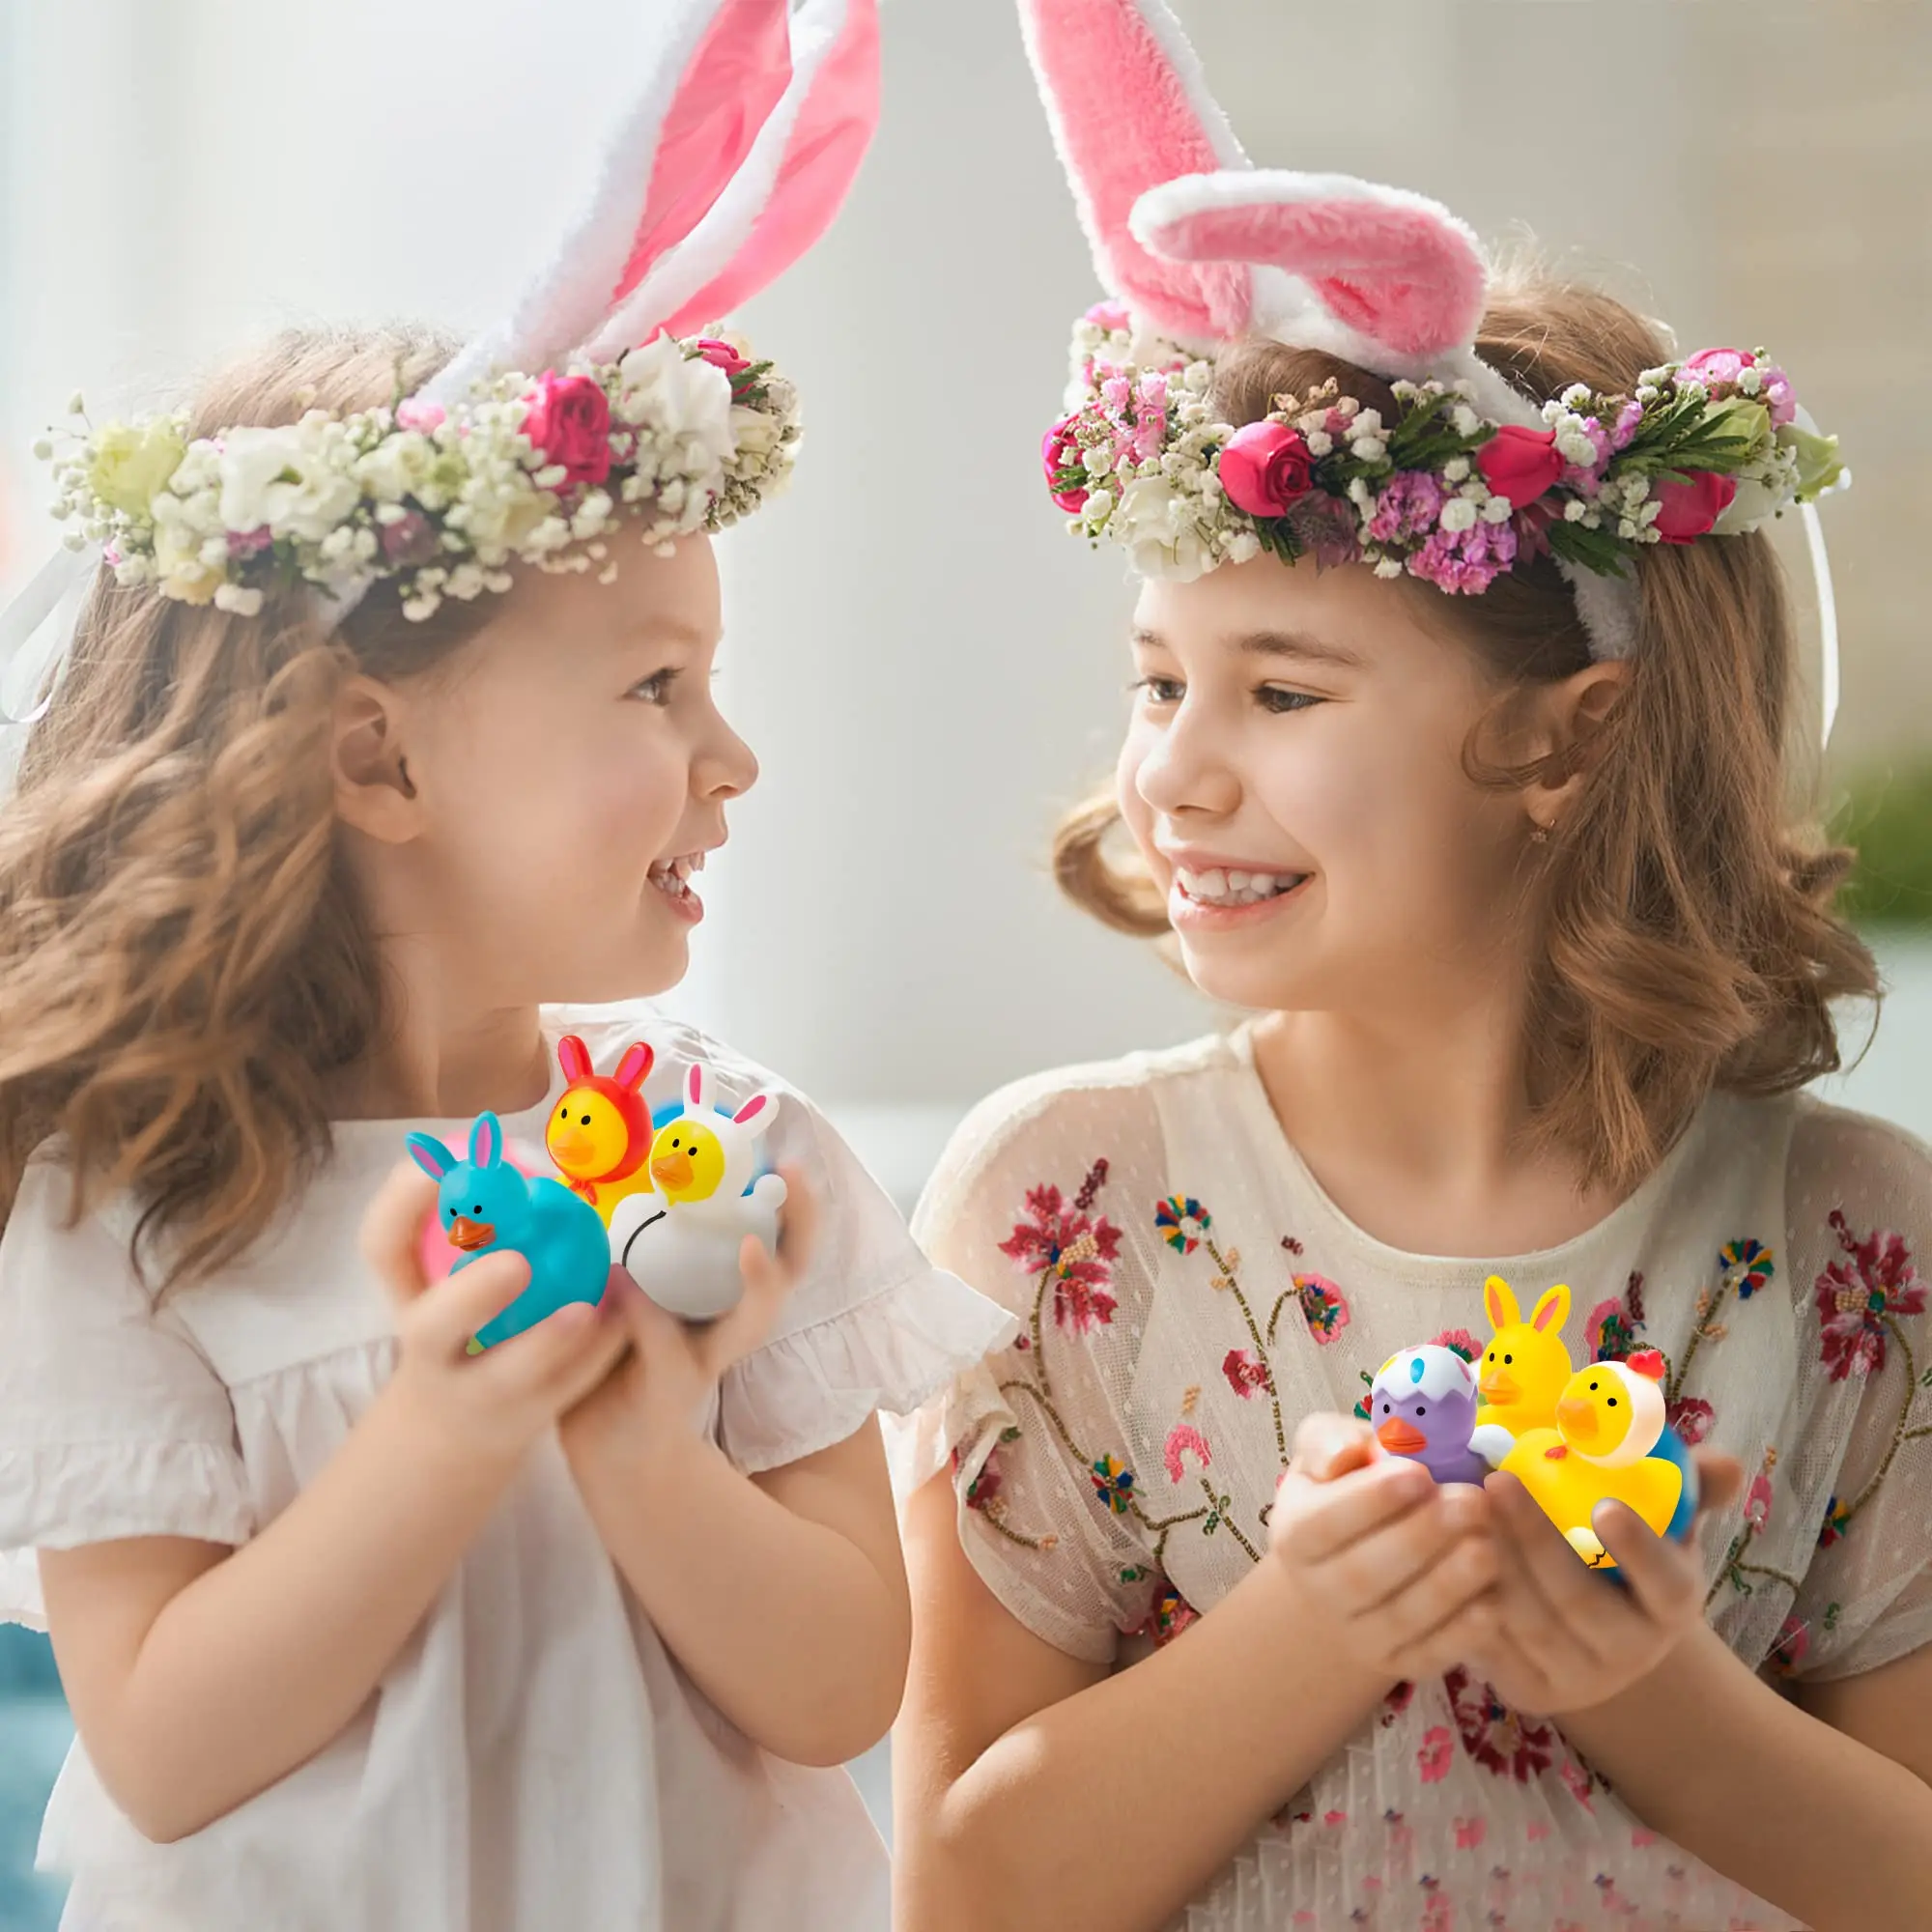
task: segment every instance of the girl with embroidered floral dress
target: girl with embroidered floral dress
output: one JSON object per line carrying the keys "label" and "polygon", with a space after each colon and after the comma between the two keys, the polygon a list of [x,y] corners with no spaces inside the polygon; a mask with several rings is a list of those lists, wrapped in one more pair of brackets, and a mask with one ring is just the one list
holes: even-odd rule
{"label": "girl with embroidered floral dress", "polygon": [[529,1278],[515,1255],[435,1280],[421,1240],[436,1189],[401,1158],[406,1126],[451,1138],[491,1108],[512,1146],[535,1144],[571,1077],[656,1050],[643,1100],[662,1111],[696,1059],[734,1104],[771,1077],[644,1003],[680,979],[700,905],[689,883],[757,768],[711,701],[719,590],[708,534],[750,510],[788,469],[797,427],[789,385],[692,324],[752,292],[809,242],[837,207],[875,114],[876,22],[868,0],[694,1],[667,13],[665,52],[588,219],[511,326],[462,355],[411,333],[294,335],[209,388],[183,417],[92,431],[61,465],[65,504],[107,550],[0,827],[0,1615],[47,1622],[79,1733],[44,1825],[41,1861],[73,1874],[66,1923],[88,1932],[528,1932],[885,1927],[885,1851],[841,1763],[881,1737],[901,1695],[906,1595],[875,1409],[910,1409],[996,1341],[1008,1319],[921,1257],[888,1200],[808,1100],[783,1091],[768,1145],[795,1191],[777,1259],[750,1244],[739,1309],[688,1330],[616,1275],[600,1307],[573,1306],[472,1358],[467,1342]]}
{"label": "girl with embroidered floral dress", "polygon": [[[1904,1133],[1799,1093],[1839,1059],[1831,1002],[1875,989],[1867,952],[1829,910],[1843,857],[1788,835],[1783,818],[1793,635],[1761,520],[1830,483],[1835,460],[1763,355],[1716,350],[1673,364],[1657,329],[1605,296],[1529,276],[1493,280],[1468,231],[1421,198],[1341,179],[1248,169],[1159,0],[1021,0],[1030,50],[1112,301],[1079,327],[1069,410],[1045,440],[1048,487],[1079,534],[1126,544],[1142,581],[1130,640],[1138,688],[1114,787],[1062,826],[1057,870],[1073,899],[1114,926],[1171,944],[1196,985],[1251,1016],[1224,1037],[1031,1078],[981,1104],[932,1179],[914,1228],[936,1262],[1008,1301],[1023,1331],[922,1416],[906,1446],[916,1644],[897,1743],[899,1910],[908,1932],[984,1925],[1209,1931],[1861,1927],[1932,1923],[1932,1403],[1922,1252],[1932,1234],[1932,1159]],[[1689,1546],[1666,1543],[1612,1505],[1592,1518],[1621,1575],[1594,1576],[1511,1475],[1438,1487],[1418,1462],[1376,1454],[1364,1386],[1397,1350],[1432,1340],[1481,1365],[1485,1402],[1549,1371],[1558,1335],[1577,1365],[1661,1350],[1668,1417],[1700,1464],[1704,1505]]]}

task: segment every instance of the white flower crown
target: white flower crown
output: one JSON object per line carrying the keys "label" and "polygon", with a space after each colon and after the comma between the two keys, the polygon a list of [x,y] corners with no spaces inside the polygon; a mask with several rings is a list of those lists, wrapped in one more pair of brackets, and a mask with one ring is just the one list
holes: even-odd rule
{"label": "white flower crown", "polygon": [[155,584],[163,597],[254,615],[272,587],[304,582],[344,605],[383,579],[398,580],[405,616],[425,620],[447,599],[508,590],[513,560],[551,572],[597,569],[602,582],[618,571],[607,535],[619,517],[635,517],[642,543],[659,549],[698,530],[720,530],[746,516],[788,478],[800,434],[796,389],[725,339],[659,337],[611,363],[578,362],[536,379],[513,373],[482,383],[450,408],[419,397],[347,415],[312,409],[292,425],[236,427],[188,441],[184,413],[86,428],[58,455],[51,437],[36,446],[59,478],[55,517],[75,522],[69,548],[99,545],[120,584]]}

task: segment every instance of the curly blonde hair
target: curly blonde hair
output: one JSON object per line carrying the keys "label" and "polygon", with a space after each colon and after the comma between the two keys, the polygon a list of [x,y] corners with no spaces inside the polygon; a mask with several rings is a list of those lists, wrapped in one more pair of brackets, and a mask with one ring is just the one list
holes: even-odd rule
{"label": "curly blonde hair", "polygon": [[[1537,1138],[1572,1151],[1590,1179],[1629,1189],[1655,1166],[1713,1087],[1761,1096],[1789,1091],[1841,1065],[1832,1001],[1879,991],[1870,952],[1832,908],[1853,855],[1788,822],[1786,772],[1795,644],[1778,563],[1764,535],[1648,551],[1637,567],[1640,619],[1629,678],[1606,722],[1579,793],[1548,847],[1537,908],[1541,943],[1533,973],[1527,1046]],[[1478,351],[1523,393],[1540,401],[1579,381],[1604,393],[1630,389],[1642,370],[1669,359],[1656,329],[1608,295],[1520,269],[1502,282],[1485,317]],[[1482,598],[1453,599],[1407,578],[1396,585],[1428,623],[1472,647],[1508,696],[1584,669],[1590,654],[1571,592],[1547,558],[1499,580]],[[1070,900],[1116,929],[1146,938],[1169,933],[1164,898],[1133,853],[1121,851],[1119,810],[1111,786],[1075,807],[1058,827],[1055,876]],[[1392,414],[1395,401],[1383,381],[1325,355],[1257,341],[1231,351],[1217,368],[1217,411],[1235,426],[1263,418],[1279,393],[1303,394],[1332,377],[1344,392]],[[1506,788],[1564,773],[1490,764],[1472,735],[1463,763],[1473,782]]]}
{"label": "curly blonde hair", "polygon": [[[426,624],[403,619],[393,586],[378,585],[338,631],[327,632],[298,587],[249,618],[164,600],[152,588],[121,588],[101,571],[85,605],[65,674],[22,753],[16,789],[0,813],[0,1221],[11,1213],[28,1159],[55,1136],[71,1171],[74,1218],[105,1194],[129,1188],[138,1204],[136,1266],[163,1236],[160,1288],[204,1276],[242,1254],[329,1153],[326,1082],[378,1042],[386,1017],[377,950],[338,850],[327,746],[341,679],[357,670],[391,682],[432,668],[482,627],[481,606],[447,604]],[[307,407],[363,410],[413,389],[454,353],[455,343],[420,329],[290,331],[209,383],[194,402],[192,436],[229,425],[289,423]]]}

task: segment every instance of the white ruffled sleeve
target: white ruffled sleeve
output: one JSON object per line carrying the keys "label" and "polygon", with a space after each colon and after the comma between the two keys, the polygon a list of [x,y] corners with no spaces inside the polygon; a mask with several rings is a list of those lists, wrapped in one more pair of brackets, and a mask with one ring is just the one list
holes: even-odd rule
{"label": "white ruffled sleeve", "polygon": [[106,1209],[65,1227],[69,1176],[59,1161],[44,1153],[30,1163],[0,1244],[0,1619],[44,1627],[35,1552],[130,1537],[170,1535],[237,1546],[252,1534],[253,1514],[226,1388],[182,1326],[153,1301],[130,1263],[122,1217]]}
{"label": "white ruffled sleeve", "polygon": [[[720,1441],[737,1467],[753,1474],[797,1461],[849,1438],[877,1411],[907,1415],[1012,1333],[1014,1324],[998,1306],[924,1258],[889,1196],[811,1102],[786,1090],[772,1136],[772,1163],[801,1166],[818,1196],[822,1218],[817,1253],[772,1338],[724,1376],[720,1396]],[[735,1098],[771,1080],[714,1047],[713,1064]]]}

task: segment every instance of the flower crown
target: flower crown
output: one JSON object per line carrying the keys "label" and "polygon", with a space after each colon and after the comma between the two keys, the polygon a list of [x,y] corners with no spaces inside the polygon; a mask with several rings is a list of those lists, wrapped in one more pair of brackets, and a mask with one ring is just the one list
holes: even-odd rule
{"label": "flower crown", "polygon": [[1290,562],[1311,554],[1321,565],[1362,560],[1386,579],[1408,573],[1449,593],[1477,594],[1517,564],[1546,554],[1601,576],[1619,577],[1645,546],[1748,532],[1791,504],[1810,501],[1841,478],[1835,441],[1802,426],[1787,376],[1762,354],[1718,348],[1644,373],[1632,395],[1601,395],[1578,384],[1543,406],[1541,428],[1480,415],[1470,381],[1395,381],[1393,420],[1326,385],[1304,397],[1277,396],[1267,416],[1237,429],[1214,418],[1213,361],[1158,342],[1138,361],[1130,318],[1119,304],[1101,303],[1075,327],[1071,410],[1046,433],[1041,451],[1049,490],[1077,535],[1122,544],[1140,574],[1186,580],[1266,552]]}
{"label": "flower crown", "polygon": [[800,434],[794,386],[723,339],[659,337],[617,361],[481,382],[450,408],[418,396],[346,415],[315,409],[288,426],[232,428],[189,442],[183,413],[90,428],[62,455],[44,439],[36,452],[52,461],[59,488],[54,516],[78,522],[68,545],[99,544],[120,584],[155,584],[163,597],[254,615],[271,588],[305,581],[341,604],[383,579],[398,580],[405,616],[422,621],[443,602],[509,589],[512,560],[554,572],[598,568],[603,582],[618,571],[606,535],[620,517],[635,517],[643,543],[661,549],[697,529],[720,530],[747,515],[788,478]]}

